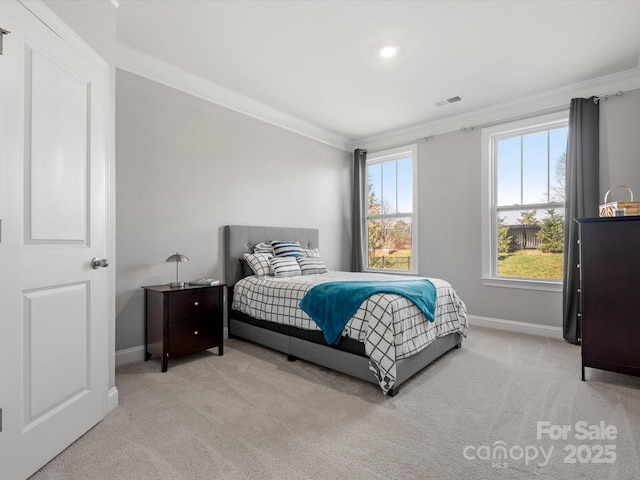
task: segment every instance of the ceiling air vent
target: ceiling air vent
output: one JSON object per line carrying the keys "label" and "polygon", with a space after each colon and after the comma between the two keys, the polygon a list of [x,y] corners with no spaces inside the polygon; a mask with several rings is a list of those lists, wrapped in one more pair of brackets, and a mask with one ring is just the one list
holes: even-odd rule
{"label": "ceiling air vent", "polygon": [[463,99],[459,96],[454,96],[452,97],[434,102],[435,107],[439,107],[453,103],[461,101]]}

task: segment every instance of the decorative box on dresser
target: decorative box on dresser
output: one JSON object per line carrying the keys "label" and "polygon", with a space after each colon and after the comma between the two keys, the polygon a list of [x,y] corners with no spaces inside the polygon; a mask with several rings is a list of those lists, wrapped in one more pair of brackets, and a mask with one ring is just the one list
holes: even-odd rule
{"label": "decorative box on dresser", "polygon": [[189,285],[179,288],[166,285],[148,286],[142,287],[145,291],[145,325],[146,361],[153,356],[160,357],[162,365],[162,373],[167,371],[169,359],[217,347],[219,356],[223,356],[223,327],[224,305],[223,301],[224,285],[219,284],[214,286],[199,286]]}
{"label": "decorative box on dresser", "polygon": [[640,216],[629,217],[591,218],[578,220],[579,230],[581,296],[580,309],[582,349],[582,380],[585,380],[585,367],[589,367],[640,376]]}

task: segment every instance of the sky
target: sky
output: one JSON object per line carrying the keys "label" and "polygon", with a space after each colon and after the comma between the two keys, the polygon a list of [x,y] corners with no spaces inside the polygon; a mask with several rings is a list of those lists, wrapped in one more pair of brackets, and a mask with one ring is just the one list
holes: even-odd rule
{"label": "sky", "polygon": [[372,164],[368,166],[369,184],[370,184],[377,200],[383,204],[386,208],[385,213],[411,213],[413,208],[412,191],[412,161],[410,156],[397,159],[393,161],[386,161],[383,163]]}
{"label": "sky", "polygon": [[[564,128],[501,139],[497,143],[497,206],[503,206],[546,203],[554,200],[552,187],[560,185],[556,174],[556,167],[566,150],[568,128]],[[500,215],[507,218],[505,223],[513,225],[520,216],[519,211],[514,213],[505,213]],[[541,221],[544,211],[536,217]]]}
{"label": "sky", "polygon": [[557,185],[556,172],[557,163],[566,151],[567,133],[567,128],[550,130],[547,135],[547,131],[500,140],[497,146],[497,182],[498,192],[497,205],[502,206],[535,203],[545,203],[550,200],[547,195],[547,186],[550,181],[551,187]]}
{"label": "sky", "polygon": [[[551,130],[500,139],[497,143],[497,206],[503,206],[546,203],[554,200],[554,187],[561,186],[557,178],[556,167],[566,150],[568,129],[564,127]],[[410,213],[412,209],[412,160],[410,156],[368,165],[368,179],[377,200],[382,203],[386,209],[384,213]],[[502,212],[501,216],[506,217],[506,224],[515,224],[520,216],[520,210],[513,212]],[[537,214],[537,220],[542,220],[546,213],[544,209]]]}

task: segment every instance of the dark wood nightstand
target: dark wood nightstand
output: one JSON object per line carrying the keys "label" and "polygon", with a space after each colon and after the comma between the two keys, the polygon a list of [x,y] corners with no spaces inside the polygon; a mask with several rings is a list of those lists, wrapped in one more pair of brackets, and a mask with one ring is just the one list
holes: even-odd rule
{"label": "dark wood nightstand", "polygon": [[162,373],[167,371],[169,359],[212,348],[217,346],[219,355],[223,356],[223,346],[224,284],[212,286],[204,286],[188,285],[181,288],[171,287],[167,285],[145,286],[145,319],[145,327],[146,361],[154,355],[162,359]]}

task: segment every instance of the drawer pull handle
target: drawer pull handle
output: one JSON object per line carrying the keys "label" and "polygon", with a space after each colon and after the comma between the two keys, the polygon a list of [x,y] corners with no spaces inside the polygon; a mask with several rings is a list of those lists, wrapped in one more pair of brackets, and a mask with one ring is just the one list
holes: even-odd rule
{"label": "drawer pull handle", "polygon": [[198,306],[199,302],[197,301],[193,303],[195,304],[193,305]]}
{"label": "drawer pull handle", "polygon": [[196,330],[195,332],[194,330],[194,335],[196,335],[197,336],[199,332]]}

